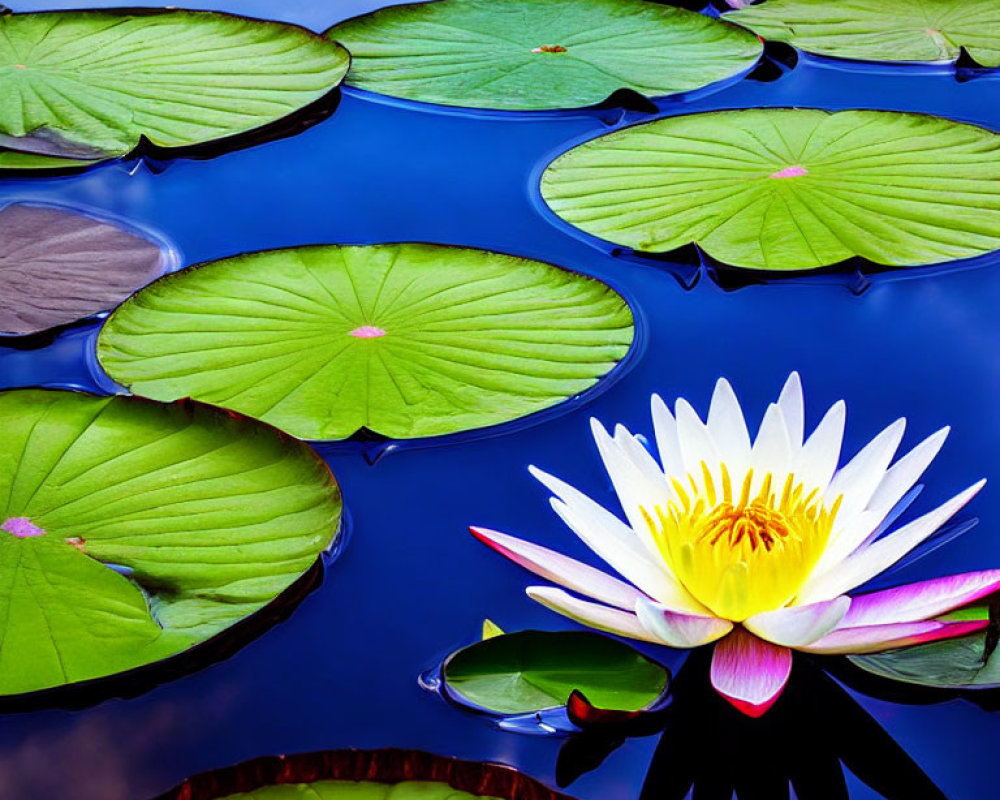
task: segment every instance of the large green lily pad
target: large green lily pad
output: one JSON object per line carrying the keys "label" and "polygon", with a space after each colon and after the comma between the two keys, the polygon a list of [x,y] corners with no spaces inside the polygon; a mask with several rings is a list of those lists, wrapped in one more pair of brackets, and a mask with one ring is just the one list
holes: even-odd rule
{"label": "large green lily pad", "polygon": [[112,377],[136,393],[164,401],[188,396],[258,417],[300,438],[327,440],[346,438],[364,428],[392,438],[427,437],[505,422],[554,405],[590,387],[625,355],[633,337],[632,316],[624,300],[604,284],[544,263],[478,250],[422,244],[392,244],[367,246],[311,246],[238,256],[169,275],[142,290],[111,315],[97,341],[99,361]]}
{"label": "large green lily pad", "polygon": [[964,47],[977,63],[991,67],[1000,66],[1000,5],[993,0],[826,0],[768,0],[762,4],[750,6],[725,15],[725,19],[748,28],[766,39],[787,42],[808,52],[841,58],[885,62],[954,62]]}
{"label": "large green lily pad", "polygon": [[338,24],[325,33],[350,49],[353,61],[347,80],[350,85],[384,94],[443,105],[518,110],[573,108],[596,104],[623,87],[652,96],[691,91],[744,72],[755,64],[763,48],[756,37],[737,27],[690,11],[637,0],[439,0],[430,3],[394,6]]}
{"label": "large green lily pad", "polygon": [[497,764],[463,761],[416,751],[385,749],[372,751],[338,750],[254,759],[235,766],[196,775],[161,795],[155,800],[474,800],[571,800],[512,768]]}
{"label": "large green lily pad", "polygon": [[456,652],[445,662],[442,672],[448,695],[461,702],[499,714],[524,714],[565,705],[573,690],[581,691],[593,705],[602,709],[620,711],[639,711],[655,703],[666,692],[669,682],[669,672],[627,644],[597,633],[582,631],[547,632],[524,631],[491,637]]}
{"label": "large green lily pad", "polygon": [[173,10],[114,10],[106,11],[59,11],[0,15],[0,168],[27,169],[76,166],[128,154],[144,137],[158,147],[178,148],[243,134],[276,121],[326,95],[340,83],[349,67],[349,56],[341,46],[296,26],[209,12]]}
{"label": "large green lily pad", "polygon": [[590,234],[643,252],[665,252],[693,242],[713,257],[729,265],[764,270],[801,270],[827,266],[857,255],[881,265],[916,266],[980,255],[1000,247],[1000,136],[982,128],[923,115],[859,110],[835,112],[807,109],[758,109],[677,116],[629,128],[588,142],[557,158],[544,173],[540,191],[555,214]]}
{"label": "large green lily pad", "polygon": [[29,389],[0,392],[0,566],[0,695],[15,695],[101,677],[155,662],[204,641],[268,604],[307,570],[337,534],[341,510],[339,489],[325,465],[306,446],[254,421],[195,403],[163,405],[135,398],[94,396],[73,392]]}

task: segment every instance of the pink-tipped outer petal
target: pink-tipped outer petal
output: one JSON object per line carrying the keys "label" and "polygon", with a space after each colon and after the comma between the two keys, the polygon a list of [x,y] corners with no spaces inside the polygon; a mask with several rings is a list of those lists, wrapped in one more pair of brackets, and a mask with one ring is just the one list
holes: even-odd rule
{"label": "pink-tipped outer petal", "polygon": [[977,621],[947,622],[930,620],[926,621],[846,628],[841,628],[817,641],[799,648],[807,652],[821,654],[867,654],[967,635],[983,629],[989,624],[987,620]]}
{"label": "pink-tipped outer petal", "polygon": [[834,631],[844,618],[851,604],[851,599],[844,595],[831,600],[807,605],[789,607],[757,614],[744,621],[745,628],[757,636],[773,644],[795,648],[815,641]]}
{"label": "pink-tipped outer petal", "polygon": [[635,612],[640,624],[646,631],[666,646],[681,649],[689,649],[717,641],[733,629],[733,624],[729,621],[714,617],[706,617],[675,613],[644,597],[640,597],[635,606]]}
{"label": "pink-tipped outer petal", "polygon": [[840,627],[855,627],[919,621],[942,615],[1000,590],[1000,570],[995,569],[949,576],[906,585],[854,597],[851,606]]}
{"label": "pink-tipped outer petal", "polygon": [[715,645],[710,672],[711,682],[716,691],[740,711],[751,717],[760,717],[773,706],[787,683],[792,667],[792,652],[788,648],[774,645],[764,641],[744,630],[737,628],[727,637]]}
{"label": "pink-tipped outer petal", "polygon": [[535,601],[558,613],[586,626],[625,637],[660,644],[659,640],[648,633],[639,622],[635,614],[611,607],[579,599],[558,588],[546,586],[533,586],[526,589],[526,594]]}
{"label": "pink-tipped outer petal", "polygon": [[470,531],[476,538],[510,560],[539,576],[585,596],[591,597],[603,603],[631,611],[642,594],[634,587],[593,567],[544,547],[499,532],[471,526]]}

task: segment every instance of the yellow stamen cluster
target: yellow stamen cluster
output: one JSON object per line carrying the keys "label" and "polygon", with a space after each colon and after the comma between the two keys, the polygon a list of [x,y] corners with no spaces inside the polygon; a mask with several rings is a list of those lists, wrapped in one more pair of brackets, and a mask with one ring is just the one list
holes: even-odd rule
{"label": "yellow stamen cluster", "polygon": [[757,613],[778,609],[792,601],[826,547],[840,503],[840,498],[827,510],[815,489],[808,493],[792,473],[787,476],[779,492],[770,473],[766,474],[757,491],[753,493],[754,471],[747,470],[739,495],[735,496],[726,464],[721,464],[719,486],[706,464],[702,463],[701,482],[689,475],[690,489],[674,478],[672,482],[675,499],[642,514],[667,565],[697,600],[719,617],[738,623]]}

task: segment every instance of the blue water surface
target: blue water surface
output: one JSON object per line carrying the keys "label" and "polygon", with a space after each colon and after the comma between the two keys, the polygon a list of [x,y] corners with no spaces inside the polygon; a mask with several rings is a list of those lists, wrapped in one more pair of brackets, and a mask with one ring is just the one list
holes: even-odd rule
{"label": "blue water surface", "polygon": [[[445,446],[400,448],[371,464],[357,451],[332,451],[328,458],[341,483],[352,521],[350,543],[318,589],[284,622],[224,661],[128,700],[112,699],[81,711],[47,710],[8,715],[0,720],[0,797],[22,800],[143,800],[193,773],[261,755],[351,746],[395,746],[508,763],[552,784],[560,739],[501,732],[487,720],[458,710],[418,685],[418,677],[453,649],[475,639],[485,616],[509,630],[571,625],[524,597],[529,576],[478,544],[465,530],[471,522],[510,531],[587,560],[591,557],[548,508],[546,493],[526,472],[535,462],[613,507],[614,499],[587,430],[590,416],[650,434],[649,394],[686,397],[704,411],[718,376],[730,378],[755,427],[791,369],[803,374],[810,426],[841,396],[849,403],[846,450],[851,453],[899,415],[909,419],[905,448],[948,423],[954,429],[913,512],[927,510],[983,476],[1000,485],[1000,259],[992,256],[935,270],[878,275],[864,292],[852,280],[803,279],[725,290],[709,277],[650,260],[623,258],[555,223],[538,205],[538,170],[569,144],[622,123],[618,112],[503,114],[455,112],[346,90],[333,116],[297,136],[202,161],[178,159],[154,171],[142,162],[112,164],[66,178],[0,179],[0,202],[52,202],[119,217],[169,240],[185,265],[254,250],[310,243],[354,243],[417,240],[481,247],[549,261],[604,279],[628,298],[642,327],[644,344],[619,380],[587,402],[497,436],[460,437]],[[958,83],[949,68],[845,68],[806,58],[774,83],[744,80],[690,102],[662,101],[664,113],[761,106],[895,109],[930,113],[1000,129],[1000,73]],[[951,799],[972,800],[994,796],[1000,717],[962,699],[922,705],[895,703],[847,690]],[[87,357],[96,324],[66,332],[41,351],[0,348],[0,388],[44,384],[96,388]],[[903,581],[1000,565],[1000,486],[988,485],[965,513],[983,520],[972,532],[893,577]],[[585,800],[626,800],[637,797],[658,740],[631,739],[567,791]],[[378,0],[228,0],[215,8],[297,22],[317,30],[384,4]],[[820,741],[829,722],[822,708],[796,722],[803,741]],[[697,745],[724,762],[731,757],[712,732],[692,725]],[[16,11],[71,7],[75,2],[19,0]],[[850,774],[852,798],[883,796]],[[680,655],[659,651],[666,664],[681,665]]]}

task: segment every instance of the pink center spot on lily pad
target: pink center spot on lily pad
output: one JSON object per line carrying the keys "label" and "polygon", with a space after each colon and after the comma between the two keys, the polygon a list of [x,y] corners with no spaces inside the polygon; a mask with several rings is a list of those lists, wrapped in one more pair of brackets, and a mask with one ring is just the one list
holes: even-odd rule
{"label": "pink center spot on lily pad", "polygon": [[16,64],[14,65],[16,69],[22,70],[26,68],[26,65],[20,64]]}
{"label": "pink center spot on lily pad", "polygon": [[27,538],[41,536],[46,534],[45,530],[35,525],[26,517],[12,517],[7,519],[0,525],[0,529],[18,538]]}
{"label": "pink center spot on lily pad", "polygon": [[784,168],[771,174],[769,177],[776,179],[791,178],[803,176],[808,174],[808,170],[804,167],[800,165],[793,165]]}
{"label": "pink center spot on lily pad", "polygon": [[365,326],[361,326],[349,332],[349,335],[358,338],[368,339],[381,337],[386,335],[386,331],[382,328],[366,325]]}

